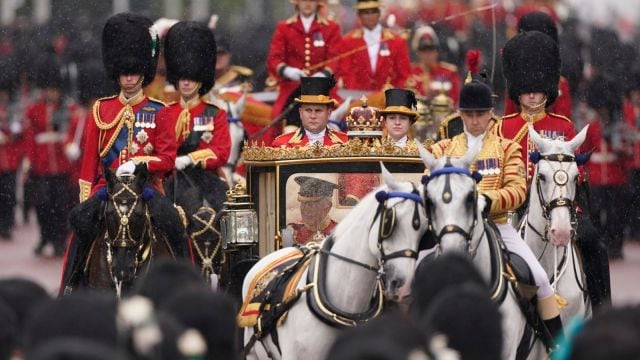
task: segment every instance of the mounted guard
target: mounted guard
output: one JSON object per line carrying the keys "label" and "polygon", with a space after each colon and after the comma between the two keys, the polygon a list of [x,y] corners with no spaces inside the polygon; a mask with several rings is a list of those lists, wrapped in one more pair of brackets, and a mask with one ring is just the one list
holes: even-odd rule
{"label": "mounted guard", "polygon": [[171,27],[166,37],[165,48],[168,80],[175,86],[180,96],[179,102],[168,104],[168,117],[175,122],[171,134],[177,146],[177,155],[174,166],[177,173],[166,184],[165,188],[168,195],[176,204],[184,208],[188,215],[193,215],[203,203],[203,198],[207,205],[218,211],[222,208],[223,203],[226,199],[227,184],[221,177],[221,167],[227,164],[231,143],[226,112],[210,102],[204,97],[214,85],[216,54],[216,45],[213,33],[203,24],[191,21],[182,21]]}
{"label": "mounted guard", "polygon": [[143,194],[134,194],[144,200],[153,226],[167,239],[175,257],[189,257],[189,252],[183,223],[176,208],[163,194],[163,175],[174,167],[176,150],[173,123],[168,117],[164,104],[145,95],[142,88],[154,79],[159,49],[159,39],[149,19],[138,14],[122,13],[110,17],[103,29],[102,40],[103,62],[109,77],[120,85],[120,94],[96,100],[86,130],[81,172],[79,182],[81,203],[72,210],[71,223],[74,234],[67,249],[62,281],[61,292],[67,294],[86,281],[86,267],[90,251],[96,238],[105,232],[105,202],[119,196],[105,186],[107,182],[105,171],[115,170],[116,178],[123,179],[150,175]]}

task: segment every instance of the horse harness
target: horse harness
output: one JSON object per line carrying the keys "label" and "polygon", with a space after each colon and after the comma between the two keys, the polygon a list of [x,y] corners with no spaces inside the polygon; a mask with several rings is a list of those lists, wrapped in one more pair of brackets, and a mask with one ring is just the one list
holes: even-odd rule
{"label": "horse harness", "polygon": [[[209,207],[203,206],[196,213],[192,215],[192,218],[202,225],[202,228],[195,231],[190,234],[190,238],[197,255],[202,263],[201,273],[207,277],[214,273],[213,262],[214,259],[220,250],[222,239],[220,232],[215,227],[217,216],[216,211]],[[197,238],[209,232],[217,236],[219,241],[210,252],[210,241],[206,240],[204,244],[206,246],[202,250],[197,241]],[[198,214],[200,211],[204,211],[210,215],[208,219],[201,218]]]}
{"label": "horse harness", "polygon": [[[117,233],[112,238],[107,225],[106,230],[106,239],[107,251],[106,258],[110,275],[117,288],[119,281],[113,274],[113,248],[132,248],[137,247],[134,268],[134,277],[139,264],[145,262],[151,254],[151,244],[155,237],[151,231],[149,210],[146,203],[144,207],[145,215],[145,226],[139,239],[133,239],[130,228],[130,219],[140,199],[141,195],[137,194],[129,185],[130,181],[126,180],[121,180],[122,188],[115,193],[109,196],[110,200],[119,220]],[[133,202],[126,213],[122,211],[117,201],[118,197],[125,192],[130,193],[134,198]],[[149,241],[146,242],[142,241],[147,233]],[[120,205],[125,205],[123,201]]]}
{"label": "horse harness", "polygon": [[[396,226],[396,205],[388,208],[387,199],[398,198],[414,201],[416,205],[413,212],[412,226],[415,230],[419,230],[420,224],[418,204],[422,205],[423,201],[415,185],[412,192],[394,192],[380,191],[375,194],[376,199],[379,203],[371,228],[380,215],[377,247],[380,253],[377,266],[366,264],[332,252],[331,251],[335,239],[333,234],[329,235],[322,243],[311,242],[300,248],[304,254],[297,262],[281,272],[271,282],[267,289],[272,289],[284,285],[287,279],[299,271],[307,269],[307,280],[306,285],[296,289],[292,295],[277,304],[262,303],[259,317],[252,336],[244,347],[243,355],[248,354],[256,341],[260,341],[269,334],[280,352],[277,329],[281,317],[282,319],[303,293],[308,292],[307,301],[309,307],[313,314],[326,324],[333,327],[342,328],[354,327],[364,323],[379,315],[383,308],[384,292],[384,265],[387,260],[403,257],[418,259],[418,253],[412,249],[406,249],[394,252],[390,254],[385,254],[382,244],[384,240],[390,238]],[[350,313],[342,311],[330,301],[327,295],[326,280],[327,260],[330,255],[343,261],[376,273],[376,286],[371,300],[369,309],[359,313]],[[262,345],[270,357],[268,346]],[[264,312],[268,306],[269,312]]]}
{"label": "horse harness", "polygon": [[573,237],[577,233],[576,229],[577,225],[577,216],[574,207],[574,200],[569,198],[565,197],[565,189],[569,180],[569,176],[567,172],[564,168],[564,163],[580,163],[579,159],[571,155],[561,154],[552,154],[542,155],[537,152],[533,152],[530,156],[535,165],[541,160],[545,160],[551,162],[560,162],[560,168],[555,170],[553,177],[554,184],[560,191],[560,196],[548,202],[544,199],[541,183],[541,175],[538,173],[535,180],[539,203],[541,204],[543,218],[545,219],[545,228],[543,232],[538,231],[527,219],[527,226],[545,242],[549,242],[548,233],[551,221],[551,211],[556,208],[562,207],[566,207],[571,215],[571,225],[574,230]]}
{"label": "horse harness", "polygon": [[471,249],[471,243],[473,234],[478,222],[477,210],[473,207],[477,202],[479,194],[476,186],[474,186],[473,197],[471,204],[471,211],[473,215],[473,220],[468,230],[466,230],[455,224],[448,224],[444,226],[439,233],[433,226],[431,214],[434,205],[426,193],[427,184],[436,177],[445,176],[445,185],[441,196],[444,203],[450,203],[452,198],[452,194],[450,182],[450,175],[455,174],[464,175],[471,178],[477,183],[483,178],[478,172],[471,173],[468,169],[452,166],[448,157],[447,162],[444,168],[436,170],[425,176],[421,180],[424,187],[425,208],[427,212],[429,231],[434,232],[436,245],[439,247],[441,241],[444,236],[450,234],[458,234],[465,238],[467,245],[467,250],[473,258],[478,249]]}

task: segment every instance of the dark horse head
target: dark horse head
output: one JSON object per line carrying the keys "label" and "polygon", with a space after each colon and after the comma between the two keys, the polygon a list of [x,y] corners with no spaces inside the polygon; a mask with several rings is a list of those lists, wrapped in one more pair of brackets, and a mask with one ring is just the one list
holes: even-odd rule
{"label": "dark horse head", "polygon": [[139,166],[135,175],[117,177],[110,169],[105,169],[105,177],[107,181],[107,203],[105,207],[105,216],[106,232],[105,237],[107,249],[107,265],[112,279],[116,285],[132,283],[139,265],[147,260],[151,251],[151,238],[152,232],[149,211],[144,199],[144,191],[148,178],[148,174],[145,168]]}
{"label": "dark horse head", "polygon": [[219,230],[219,217],[213,209],[207,206],[202,206],[194,213],[189,215],[189,223],[187,227],[188,235],[191,241],[193,250],[196,258],[196,263],[200,266],[203,277],[208,281],[213,273],[220,274],[220,268],[224,261],[224,258],[221,246],[222,239]]}

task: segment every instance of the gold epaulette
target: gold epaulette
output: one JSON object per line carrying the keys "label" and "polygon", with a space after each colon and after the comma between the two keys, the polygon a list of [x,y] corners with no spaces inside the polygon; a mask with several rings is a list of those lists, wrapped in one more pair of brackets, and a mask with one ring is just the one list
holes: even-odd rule
{"label": "gold epaulette", "polygon": [[519,112],[514,112],[516,113],[508,114],[509,115],[504,115],[502,116],[502,120],[509,119],[515,117],[519,115]]}
{"label": "gold epaulette", "polygon": [[360,28],[358,28],[351,31],[344,36],[345,37],[362,38],[363,36],[363,30]]}
{"label": "gold epaulette", "polygon": [[[292,137],[288,140],[288,143],[295,144],[300,143],[302,140],[304,136],[302,133],[301,129],[299,129],[294,132]],[[288,133],[283,135],[281,136],[284,136],[292,133]]]}
{"label": "gold epaulette", "polygon": [[207,98],[203,97],[202,99],[201,97],[201,101],[206,104],[212,106],[216,107],[217,109],[221,109],[220,107],[212,102]]}
{"label": "gold epaulette", "polygon": [[236,65],[232,65],[230,68],[230,70],[235,72],[240,75],[244,77],[249,77],[253,76],[253,70],[247,67]]}
{"label": "gold epaulette", "polygon": [[548,112],[547,114],[553,117],[562,119],[567,121],[571,123],[572,123],[572,120],[565,116],[559,114],[553,113]]}
{"label": "gold epaulette", "polygon": [[149,100],[159,103],[166,107],[167,105],[166,103],[161,100],[151,97],[148,97]]}
{"label": "gold epaulette", "polygon": [[392,39],[396,37],[396,35],[391,29],[385,28],[382,31],[382,40],[388,40]]}
{"label": "gold epaulette", "polygon": [[339,137],[338,137],[334,131],[329,129],[328,131],[328,135],[332,142],[341,144],[345,142]]}
{"label": "gold epaulette", "polygon": [[294,15],[289,18],[285,20],[285,23],[289,25],[296,22],[298,18],[298,14],[296,14]]}
{"label": "gold epaulette", "polygon": [[456,65],[449,63],[441,61],[439,64],[441,67],[446,69],[450,71],[456,72],[458,71],[458,67]]}
{"label": "gold epaulette", "polygon": [[107,100],[111,99],[119,97],[118,96],[118,94],[113,95],[100,98],[97,100],[95,101],[98,102],[103,100]]}
{"label": "gold epaulette", "polygon": [[322,25],[328,26],[329,24],[329,22],[327,18],[323,17],[318,15],[317,17],[316,15],[316,21],[320,24],[324,24]]}

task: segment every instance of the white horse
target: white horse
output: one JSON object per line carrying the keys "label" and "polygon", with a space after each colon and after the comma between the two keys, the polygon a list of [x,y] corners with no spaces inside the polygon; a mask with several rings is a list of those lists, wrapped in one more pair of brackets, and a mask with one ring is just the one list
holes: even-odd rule
{"label": "white horse", "polygon": [[[290,309],[283,324],[277,328],[280,352],[269,335],[254,344],[250,359],[266,359],[269,353],[274,359],[323,359],[338,333],[340,327],[329,326],[315,315],[307,304],[307,298],[320,288],[326,289],[326,307],[335,309],[334,312],[358,316],[377,308],[372,304],[373,294],[393,301],[402,302],[408,298],[416,264],[418,246],[421,236],[426,232],[427,224],[421,193],[422,186],[417,187],[408,182],[399,182],[382,166],[383,179],[385,184],[363,198],[336,227],[331,235],[322,244],[322,249],[315,256],[315,260],[324,259],[324,271],[325,277],[316,281],[321,286],[314,286],[303,293]],[[284,248],[261,259],[246,275],[243,285],[243,299],[247,296],[248,289],[254,277],[267,265],[291,252],[293,248]],[[394,219],[395,224],[386,235],[381,237],[380,218],[385,211],[387,220]],[[254,333],[253,328],[245,328],[245,346]],[[307,285],[307,269],[298,284],[299,290]],[[329,248],[327,244],[330,238],[334,239],[333,246]],[[391,217],[391,212],[395,212],[395,217]]]}
{"label": "white horse", "polygon": [[[482,211],[487,201],[477,193],[476,181],[467,170],[479,151],[479,147],[472,148],[460,159],[444,157],[436,160],[422,145],[418,146],[422,159],[430,174],[428,182],[425,187],[426,193],[426,206],[431,228],[437,245],[436,254],[459,252],[468,254],[488,284],[491,280],[491,250],[482,219]],[[518,347],[523,336],[527,322],[518,305],[515,293],[503,277],[507,293],[499,308],[502,315],[503,347],[503,359],[515,359]],[[546,353],[541,341],[535,341],[528,358],[535,359],[543,358]]]}
{"label": "white horse", "polygon": [[521,224],[521,229],[524,228],[524,240],[529,245],[550,278],[552,286],[557,294],[567,300],[567,306],[561,309],[561,319],[565,325],[575,316],[589,317],[591,313],[591,305],[586,289],[585,277],[577,254],[575,242],[576,234],[574,228],[576,221],[574,203],[579,172],[574,153],[584,141],[588,130],[588,125],[570,141],[544,139],[530,126],[528,135],[535,143],[539,152],[529,196],[529,203],[527,213]]}

